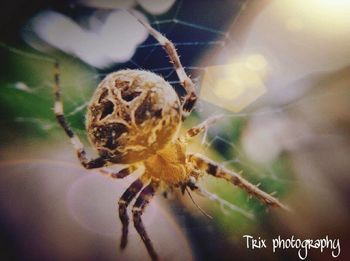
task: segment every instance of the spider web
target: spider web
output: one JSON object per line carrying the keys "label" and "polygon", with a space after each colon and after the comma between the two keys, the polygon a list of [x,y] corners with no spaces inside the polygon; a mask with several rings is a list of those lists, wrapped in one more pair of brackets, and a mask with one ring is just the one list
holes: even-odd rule
{"label": "spider web", "polygon": [[[272,107],[267,106],[262,111],[259,107],[237,113],[228,112],[217,106],[200,99],[196,106],[195,111],[186,123],[185,128],[189,128],[210,116],[225,112],[225,118],[212,127],[195,143],[194,148],[205,154],[209,154],[224,166],[238,171],[243,170],[244,175],[255,184],[261,182],[263,190],[270,192],[276,191],[282,196],[295,181],[291,176],[290,162],[287,156],[282,153],[274,160],[266,164],[258,164],[250,159],[243,147],[242,140],[251,121],[261,118],[264,122],[272,117],[283,118],[290,108],[298,107],[298,103],[294,102]],[[245,9],[245,2],[239,1],[229,4],[230,8],[222,4],[210,9],[210,4],[187,3],[187,1],[178,1],[166,15],[155,16],[147,14],[150,24],[173,41],[177,49],[186,72],[190,75],[199,92],[203,80],[203,76],[210,66],[216,65],[199,63],[202,56],[207,52],[214,49],[223,55],[229,55],[231,50],[226,47],[235,41],[235,36],[229,34],[229,27],[233,27],[239,16]],[[9,106],[1,109],[8,112],[2,121],[8,126],[8,131],[18,128],[25,128],[30,135],[43,136],[48,135],[52,132],[62,135],[62,131],[52,117],[52,96],[51,92],[52,80],[51,58],[28,48],[18,48],[1,42],[1,53],[13,60],[11,69],[23,63],[26,70],[31,66],[37,66],[36,71],[43,72],[38,76],[11,72],[10,76],[2,79],[2,96]],[[102,78],[109,73],[124,68],[148,70],[161,75],[175,88],[179,95],[183,95],[183,89],[180,85],[175,71],[161,47],[152,37],[148,37],[146,41],[139,45],[136,52],[128,62],[116,65],[105,70],[100,70],[84,65],[77,57],[58,54],[61,59],[63,99],[67,118],[72,124],[75,131],[81,138],[85,138],[84,123],[84,114],[92,92]],[[256,202],[246,202],[246,195],[239,191],[232,192],[232,186],[225,186],[222,182],[209,178],[209,188],[216,193],[238,205],[243,211],[254,208],[260,213],[263,208]],[[17,105],[24,100],[29,100],[28,105]],[[73,76],[68,75],[71,68],[73,72]],[[194,9],[196,15],[191,15]],[[27,109],[33,106],[37,109]],[[318,96],[312,99],[320,99]]]}
{"label": "spider web", "polygon": [[[201,56],[208,50],[215,48],[222,53],[230,53],[227,47],[235,38],[229,34],[228,27],[233,26],[236,20],[244,9],[245,3],[239,1],[231,5],[231,11],[225,11],[226,5],[217,5],[211,15],[207,14],[209,5],[203,5],[201,9],[197,3],[188,3],[179,0],[167,14],[158,16],[148,15],[149,21],[152,26],[172,40],[176,47],[186,72],[190,75],[199,91],[204,74],[212,64],[202,64],[198,67],[198,62]],[[128,62],[116,65],[108,70],[97,70],[93,68],[87,68],[87,73],[77,74],[67,80],[67,76],[65,66],[69,65],[79,72],[88,66],[81,65],[79,58],[62,56],[62,87],[63,98],[67,118],[71,122],[76,133],[81,137],[85,138],[84,123],[84,115],[91,93],[100,80],[109,73],[124,68],[148,70],[161,75],[172,85],[180,95],[184,94],[183,89],[180,85],[175,71],[161,47],[152,37],[148,37],[146,41],[138,46],[136,52]],[[257,112],[247,113],[227,113],[223,122],[230,123],[235,132],[231,135],[226,133],[228,127],[223,131],[217,128],[213,132],[211,127],[199,143],[205,153],[213,150],[218,152],[217,159],[225,166],[248,172],[257,182],[265,179],[266,183],[273,180],[283,184],[290,181],[276,172],[273,166],[267,165],[263,169],[256,167],[248,160],[239,143],[239,139],[242,133],[243,126],[251,116],[265,115],[266,113]],[[52,108],[51,89],[52,84],[50,68],[45,68],[43,73],[45,77],[33,80],[21,75],[22,80],[15,78],[11,81],[5,81],[3,92],[10,91],[15,96],[31,100],[38,101],[48,108]],[[51,111],[49,110],[41,114],[17,112],[9,119],[9,125],[20,126],[24,125],[31,129],[41,130],[40,134],[49,133],[53,130],[61,131],[57,124],[50,115]],[[8,55],[12,55],[20,63],[36,64],[40,68],[51,66],[53,59],[49,57],[25,48],[21,49],[1,43],[2,52]],[[195,109],[197,117],[193,116],[190,121],[192,125],[209,115],[216,115],[221,109],[200,99]],[[219,19],[215,18],[215,13],[220,13],[223,17]],[[196,8],[196,16],[188,15]],[[274,110],[267,113],[278,113],[281,110]],[[188,123],[186,129],[192,126]]]}
{"label": "spider web", "polygon": [[[295,173],[288,152],[298,151],[298,146],[305,144],[317,144],[317,148],[332,148],[336,151],[342,147],[335,145],[344,142],[344,137],[337,132],[313,133],[309,122],[320,121],[319,112],[307,104],[316,103],[329,104],[334,96],[340,104],[339,89],[321,89],[308,95],[309,89],[301,87],[316,85],[333,77],[322,72],[321,76],[316,74],[306,78],[297,79],[296,83],[283,91],[299,90],[302,94],[284,102],[275,103],[258,100],[240,112],[233,113],[200,97],[194,111],[184,124],[183,129],[187,129],[213,115],[224,114],[224,118],[209,128],[207,132],[194,140],[190,149],[204,154],[228,168],[237,171],[243,171],[242,175],[254,184],[261,183],[262,190],[269,192],[277,191],[276,197],[283,198],[290,189],[302,185],[305,190],[312,191],[316,188],[322,192],[316,195],[327,195],[332,198],[320,175],[294,178]],[[103,70],[99,70],[85,64],[76,57],[59,53],[41,52],[17,43],[0,42],[0,53],[6,66],[0,79],[0,105],[2,128],[0,133],[1,143],[7,146],[1,153],[7,154],[6,148],[14,145],[16,150],[23,144],[44,143],[49,140],[65,140],[69,150],[68,141],[53,116],[52,79],[52,57],[58,57],[61,63],[62,94],[67,118],[74,130],[83,140],[87,144],[84,127],[84,114],[91,95],[102,78],[110,72],[125,68],[148,70],[161,75],[172,85],[180,95],[184,94],[173,68],[161,47],[151,36],[138,46],[136,52],[130,60]],[[221,56],[232,56],[231,45],[237,40],[235,35],[231,35],[230,28],[234,27],[239,16],[244,12],[245,1],[221,1],[213,6],[208,0],[200,4],[196,1],[179,1],[165,14],[155,16],[138,9],[146,15],[151,25],[174,42],[185,70],[191,76],[200,94],[206,72],[218,63],[201,59],[213,50]],[[254,200],[250,200],[245,193],[220,180],[208,177],[202,183],[208,190],[237,206],[238,211],[232,211],[224,205],[218,206],[209,200],[195,198],[196,202],[213,216],[218,227],[232,238],[238,239],[240,232],[245,233],[254,229],[264,215],[266,207]],[[100,194],[93,184],[98,184],[106,189],[103,197],[114,196],[108,201],[98,197],[99,209],[89,209],[89,213],[101,213],[100,215],[111,219],[101,225],[86,221],[83,216],[79,222],[95,232],[116,235],[108,224],[116,224],[114,213],[104,213],[102,201],[107,202],[109,210],[115,199],[115,191],[121,192],[127,188],[132,179],[118,180],[122,187],[107,189],[108,185],[98,176],[90,176],[84,180],[77,180],[73,185],[82,189],[71,190],[70,194],[81,196],[86,194],[86,186]],[[267,149],[258,155],[273,154],[274,158],[260,162],[255,160],[248,147],[252,145],[255,150],[261,145],[261,141],[268,143],[261,147]],[[253,213],[259,218],[258,222],[249,220],[239,212],[247,214]],[[70,162],[74,152],[70,149],[62,159]],[[327,131],[338,127],[337,120],[329,123]],[[52,147],[47,157],[55,158],[55,151]],[[333,175],[338,166],[329,164]],[[84,212],[84,208],[78,206],[74,213]],[[326,206],[338,206],[332,202],[325,201]],[[173,210],[181,216],[182,212],[176,206]],[[201,231],[211,227],[204,222]],[[271,146],[276,139],[279,147]],[[274,94],[274,90],[268,89],[267,94]],[[193,207],[191,214],[200,212]],[[265,129],[277,130],[268,133]],[[201,247],[199,252],[205,251],[205,247]],[[208,239],[205,233],[202,241]],[[344,97],[348,97],[348,92],[344,92]],[[146,220],[146,225],[153,223]],[[192,203],[184,202],[191,207]],[[320,113],[328,113],[326,109]],[[193,232],[192,226],[187,228]],[[152,218],[157,214],[151,213]]]}

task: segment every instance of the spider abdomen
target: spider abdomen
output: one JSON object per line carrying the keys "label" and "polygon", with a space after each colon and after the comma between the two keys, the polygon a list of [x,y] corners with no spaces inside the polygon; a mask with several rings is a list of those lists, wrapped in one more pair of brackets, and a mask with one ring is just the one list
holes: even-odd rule
{"label": "spider abdomen", "polygon": [[89,104],[86,119],[86,127],[90,141],[95,147],[100,155],[109,158],[112,163],[131,163],[141,161],[146,159],[162,148],[171,141],[178,130],[181,123],[181,110],[179,98],[169,83],[168,83],[161,77],[151,72],[138,70],[123,70],[109,74],[98,86]]}

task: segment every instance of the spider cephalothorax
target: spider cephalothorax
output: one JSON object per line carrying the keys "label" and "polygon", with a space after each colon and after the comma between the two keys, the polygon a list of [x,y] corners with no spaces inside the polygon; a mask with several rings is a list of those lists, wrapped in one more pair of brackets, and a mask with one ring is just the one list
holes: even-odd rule
{"label": "spider cephalothorax", "polygon": [[135,180],[122,195],[119,201],[119,215],[122,225],[121,249],[126,248],[129,219],[126,208],[137,195],[137,198],[132,209],[134,225],[146,247],[149,254],[153,260],[157,260],[157,255],[142,223],[141,216],[145,208],[159,188],[180,188],[184,192],[187,188],[230,207],[230,203],[208,192],[197,185],[197,181],[202,175],[207,174],[223,179],[243,189],[263,202],[270,206],[285,208],[278,200],[252,184],[233,171],[224,168],[215,162],[199,154],[186,153],[187,142],[193,137],[199,134],[219,118],[213,117],[188,130],[184,136],[178,137],[178,130],[182,122],[192,110],[197,99],[194,85],[185,72],[181,64],[174,45],[166,38],[144,21],[138,20],[156,39],[168,54],[186,94],[183,98],[179,99],[172,87],[162,78],[150,72],[138,70],[122,70],[108,75],[99,85],[93,96],[88,108],[86,125],[87,133],[91,143],[97,150],[99,156],[93,160],[87,157],[84,146],[68,125],[63,112],[63,106],[60,93],[58,63],[55,64],[55,83],[54,87],[55,99],[55,114],[58,121],[69,137],[77,153],[78,158],[83,166],[87,169],[103,168],[116,163],[129,164],[118,172],[110,172],[105,169],[99,170],[104,173],[110,173],[113,178],[123,178],[131,173],[143,163],[144,171],[141,177]]}
{"label": "spider cephalothorax", "polygon": [[160,150],[169,142],[171,141],[178,130],[181,123],[181,110],[179,98],[171,86],[161,77],[151,72],[138,70],[123,70],[110,74],[101,82],[96,90],[88,107],[86,125],[87,130],[90,141],[97,149],[100,155],[107,157],[114,163],[134,163],[146,159]]}

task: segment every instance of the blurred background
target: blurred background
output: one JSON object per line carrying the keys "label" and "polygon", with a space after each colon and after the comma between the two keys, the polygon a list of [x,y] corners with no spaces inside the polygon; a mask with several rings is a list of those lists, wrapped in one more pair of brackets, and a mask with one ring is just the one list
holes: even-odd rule
{"label": "blurred background", "polygon": [[[81,167],[67,138],[54,119],[51,87],[53,83],[53,57],[60,60],[63,98],[67,117],[73,128],[89,148],[84,129],[84,114],[90,98],[97,85],[108,73],[124,68],[149,70],[161,75],[172,84],[180,96],[184,94],[167,56],[157,42],[124,10],[131,8],[174,42],[186,71],[196,84],[200,99],[193,113],[184,123],[183,131],[213,115],[224,113],[225,117],[192,143],[189,150],[202,153],[235,171],[243,171],[243,176],[267,192],[272,193],[293,210],[289,214],[276,209],[269,210],[255,199],[249,199],[246,193],[222,181],[207,176],[200,184],[236,206],[238,211],[229,210],[208,199],[193,195],[194,199],[213,219],[206,218],[186,195],[175,194],[167,200],[158,196],[146,210],[144,217],[145,226],[162,260],[297,260],[297,249],[282,250],[272,253],[271,244],[268,249],[248,250],[242,237],[247,234],[269,240],[279,236],[289,238],[293,235],[299,239],[339,238],[341,246],[340,260],[348,260],[350,256],[349,214],[350,124],[350,2],[345,0],[259,0],[177,1],[173,0],[103,1],[86,0],[66,1],[34,1],[14,0],[2,6],[0,18],[0,60],[2,71],[0,79],[0,158],[0,260],[136,260],[148,258],[145,248],[131,224],[128,248],[124,252],[119,251],[120,226],[117,214],[117,199],[139,173],[122,180],[112,180],[94,171],[86,171]],[[308,260],[332,260],[331,251],[314,249],[308,253]],[[241,212],[253,214],[255,218],[250,220]]]}

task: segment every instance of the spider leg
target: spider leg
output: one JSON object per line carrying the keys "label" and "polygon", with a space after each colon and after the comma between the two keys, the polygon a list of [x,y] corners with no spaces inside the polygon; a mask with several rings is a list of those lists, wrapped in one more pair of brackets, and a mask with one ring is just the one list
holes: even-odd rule
{"label": "spider leg", "polygon": [[58,61],[55,61],[54,70],[54,84],[53,88],[55,99],[54,106],[54,110],[55,116],[58,122],[65,132],[70,139],[71,143],[75,149],[79,160],[83,166],[87,169],[99,168],[106,165],[106,161],[101,157],[93,159],[87,159],[86,152],[84,148],[82,143],[77,135],[73,131],[69,125],[64,115],[63,108],[63,104],[61,100],[60,80],[59,65]]}
{"label": "spider leg", "polygon": [[236,173],[218,165],[217,163],[209,159],[202,155],[198,154],[188,154],[188,161],[192,163],[195,168],[202,170],[211,175],[215,177],[221,178],[243,189],[261,201],[270,206],[279,207],[285,210],[290,210],[281,203],[275,198],[269,194],[261,190],[256,186],[251,183]]}
{"label": "spider leg", "polygon": [[132,200],[139,192],[142,188],[144,184],[142,180],[138,179],[134,181],[122,195],[118,202],[119,208],[119,217],[122,224],[122,234],[121,239],[120,248],[123,249],[126,247],[127,243],[128,230],[129,220],[127,213],[127,208],[130,203]]}
{"label": "spider leg", "polygon": [[209,127],[211,125],[215,123],[224,117],[224,115],[216,115],[218,116],[213,116],[209,118],[201,123],[193,127],[186,132],[185,139],[188,140],[196,136],[202,132],[207,130]]}
{"label": "spider leg", "polygon": [[118,179],[122,179],[134,172],[137,168],[135,165],[128,165],[127,167],[123,168],[117,172],[113,172],[109,170],[105,169],[101,169],[99,170],[101,174],[110,176],[112,178]]}
{"label": "spider leg", "polygon": [[135,203],[132,210],[133,215],[133,219],[135,228],[139,234],[146,247],[149,254],[153,261],[154,260],[158,260],[158,258],[157,254],[154,249],[151,241],[145,230],[143,223],[141,219],[141,215],[143,214],[145,208],[150,201],[154,195],[158,187],[159,183],[155,181],[152,180],[150,184],[148,185],[142,190]]}
{"label": "spider leg", "polygon": [[[246,217],[250,219],[254,219],[254,218],[253,214],[246,211],[227,201],[210,192],[199,186],[195,183],[195,179],[193,179],[188,182],[187,186],[193,191],[200,195],[218,203],[223,207],[240,213]],[[209,215],[207,214],[204,212],[205,215]],[[204,210],[199,209],[202,211]]]}
{"label": "spider leg", "polygon": [[[195,89],[194,84],[190,78],[186,73],[181,63],[179,56],[173,43],[163,35],[159,32],[153,28],[145,21],[135,16],[136,18],[148,31],[160,44],[169,56],[171,62],[174,66],[176,72],[181,84],[184,88],[186,92],[185,97],[181,100],[182,105],[182,109],[184,114],[183,116],[183,120],[189,115],[193,108],[198,98]],[[133,16],[132,12],[131,13]]]}

